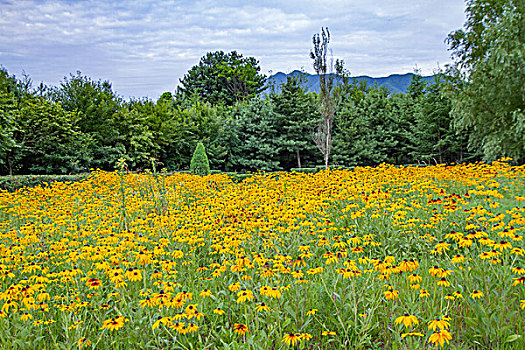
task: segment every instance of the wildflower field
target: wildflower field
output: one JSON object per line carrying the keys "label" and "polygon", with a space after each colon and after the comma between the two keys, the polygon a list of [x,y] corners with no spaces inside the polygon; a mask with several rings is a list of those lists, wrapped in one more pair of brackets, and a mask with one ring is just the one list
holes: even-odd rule
{"label": "wildflower field", "polygon": [[60,183],[0,193],[0,348],[115,349],[355,349],[417,349],[434,348],[469,349],[525,349],[525,166],[510,166],[505,159],[498,162],[426,167],[359,167],[354,170],[326,170],[314,174],[286,173],[256,174],[237,184],[225,175],[196,176],[188,174],[132,174],[124,171],[94,172],[84,181]]}

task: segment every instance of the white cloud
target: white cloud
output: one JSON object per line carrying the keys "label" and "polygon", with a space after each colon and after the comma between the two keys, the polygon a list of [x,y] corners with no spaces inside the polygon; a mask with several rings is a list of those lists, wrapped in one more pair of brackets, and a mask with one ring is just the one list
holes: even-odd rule
{"label": "white cloud", "polygon": [[23,69],[36,80],[56,85],[64,75],[79,70],[95,79],[109,79],[119,93],[125,96],[159,96],[163,91],[175,89],[179,78],[208,51],[222,50],[227,51],[234,50],[259,59],[263,72],[289,71],[303,68],[311,72],[309,55],[312,35],[325,25],[331,29],[334,55],[345,60],[353,75],[365,74],[378,76],[411,71],[415,64],[424,69],[423,73],[430,74],[438,61],[447,62],[449,56],[443,41],[449,32],[462,26],[464,19],[464,3],[458,0],[404,2],[399,0],[383,1],[332,1],[328,3],[311,0],[295,1],[176,1],[170,0],[148,1],[50,1],[29,0],[23,1],[0,2],[0,61],[10,72],[19,74]]}

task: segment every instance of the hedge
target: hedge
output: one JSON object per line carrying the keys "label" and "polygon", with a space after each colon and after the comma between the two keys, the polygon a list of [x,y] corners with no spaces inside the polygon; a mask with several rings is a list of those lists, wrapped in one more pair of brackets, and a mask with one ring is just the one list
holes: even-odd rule
{"label": "hedge", "polygon": [[12,192],[23,187],[35,187],[39,185],[49,184],[54,182],[79,181],[87,178],[91,174],[87,173],[72,175],[22,175],[4,176],[0,176],[0,189],[5,190]]}

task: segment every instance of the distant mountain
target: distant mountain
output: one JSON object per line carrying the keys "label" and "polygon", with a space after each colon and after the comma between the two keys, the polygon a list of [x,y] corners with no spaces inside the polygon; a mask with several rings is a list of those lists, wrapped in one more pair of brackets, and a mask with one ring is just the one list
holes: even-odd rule
{"label": "distant mountain", "polygon": [[[383,86],[390,90],[393,93],[404,93],[409,85],[414,74],[412,73],[408,73],[404,74],[393,74],[387,77],[383,77],[375,78],[367,76],[350,77],[350,81],[355,78],[358,81],[365,81],[370,86],[374,85]],[[269,86],[274,85],[276,93],[280,91],[280,87],[282,83],[286,82],[287,76],[296,76],[303,75],[305,79],[305,83],[303,85],[311,92],[319,92],[319,75],[313,75],[296,70],[288,74],[279,72],[269,77],[266,84]],[[429,82],[433,81],[434,76],[424,76],[422,80]]]}

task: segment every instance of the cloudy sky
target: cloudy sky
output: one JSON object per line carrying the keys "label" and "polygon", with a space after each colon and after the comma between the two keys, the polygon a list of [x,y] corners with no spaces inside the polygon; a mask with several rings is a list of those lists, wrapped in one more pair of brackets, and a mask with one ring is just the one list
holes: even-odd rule
{"label": "cloudy sky", "polygon": [[463,0],[381,0],[314,1],[310,0],[271,1],[255,0],[189,1],[172,0],[112,1],[80,0],[76,1],[0,0],[0,62],[10,73],[19,76],[24,70],[34,81],[56,86],[68,74],[78,71],[93,78],[111,81],[115,90],[124,97],[158,97],[163,91],[173,91],[181,78],[206,52],[220,50],[227,51],[236,50],[246,56],[253,56],[258,59],[263,73],[290,72],[297,68],[312,73],[310,55],[312,35],[327,25],[332,35],[331,46],[335,58],[343,59],[352,75],[386,76],[390,74],[412,72],[416,65],[428,76],[438,65],[442,66],[449,62],[449,54],[444,40],[448,33],[461,27],[465,21]]}

